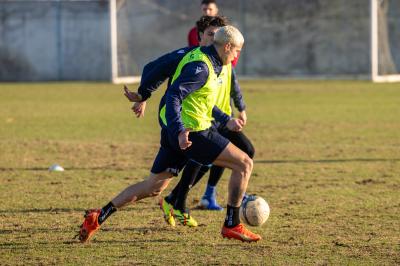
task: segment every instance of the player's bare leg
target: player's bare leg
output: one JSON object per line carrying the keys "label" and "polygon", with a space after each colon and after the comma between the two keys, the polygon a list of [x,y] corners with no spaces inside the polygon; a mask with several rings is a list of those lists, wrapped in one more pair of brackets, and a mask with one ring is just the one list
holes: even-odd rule
{"label": "player's bare leg", "polygon": [[128,187],[115,197],[114,199],[101,209],[93,209],[86,211],[85,218],[79,233],[79,239],[82,243],[88,241],[93,234],[99,230],[101,224],[119,208],[121,208],[129,203],[133,203],[144,198],[157,196],[166,188],[171,180],[172,174],[165,172],[158,174],[150,174],[149,178],[141,182],[135,184]]}
{"label": "player's bare leg", "polygon": [[164,172],[157,174],[151,173],[149,177],[145,180],[141,182],[135,184],[128,187],[119,194],[111,201],[116,208],[120,208],[130,203],[133,203],[144,198],[157,196],[167,187],[170,182],[173,175],[168,172]]}
{"label": "player's bare leg", "polygon": [[235,207],[240,207],[241,202],[249,181],[253,166],[253,162],[251,158],[245,153],[239,149],[230,142],[228,145],[217,158],[213,163],[213,164],[231,169],[232,171],[231,177],[229,183],[229,187],[228,204]]}
{"label": "player's bare leg", "polygon": [[245,153],[231,143],[229,143],[226,147],[213,163],[213,164],[231,169],[232,171],[228,189],[228,200],[227,213],[224,225],[221,232],[223,237],[232,238],[248,242],[257,241],[261,239],[260,235],[255,234],[248,230],[240,223],[239,212],[240,205],[244,194],[247,188],[248,182],[249,181],[253,166],[253,160]]}

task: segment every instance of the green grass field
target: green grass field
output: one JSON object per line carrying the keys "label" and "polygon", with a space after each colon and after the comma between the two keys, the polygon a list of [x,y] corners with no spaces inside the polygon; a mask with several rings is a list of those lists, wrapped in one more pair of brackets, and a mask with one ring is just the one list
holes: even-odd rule
{"label": "green grass field", "polygon": [[[169,227],[165,224],[155,198],[146,199],[118,212],[107,221],[91,243],[83,245],[71,238],[77,233],[85,208],[101,207],[126,186],[141,180],[148,174],[159,144],[159,129],[156,112],[164,87],[150,99],[144,119],[135,118],[120,86],[101,83],[70,83],[0,84],[0,264],[75,264],[129,265],[134,264],[170,265],[183,264],[247,264],[302,265],[306,264],[329,265],[347,264],[356,265],[400,265],[400,84],[376,84],[358,81],[251,81],[242,83],[249,121],[245,131],[256,147],[254,169],[248,190],[267,199],[271,208],[270,218],[263,227],[253,229],[263,237],[262,242],[249,244],[221,239],[219,234],[225,213],[193,210],[192,214],[200,224],[199,228]],[[189,206],[195,207],[204,190],[206,179],[189,193]],[[228,172],[227,170],[217,190],[220,203],[226,203]],[[62,165],[67,171],[58,173],[46,171],[54,162]]]}

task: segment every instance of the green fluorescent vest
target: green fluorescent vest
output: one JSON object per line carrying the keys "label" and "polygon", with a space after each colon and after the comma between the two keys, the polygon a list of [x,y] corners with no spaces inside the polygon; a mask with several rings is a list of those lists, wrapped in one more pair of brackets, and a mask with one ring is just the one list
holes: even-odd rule
{"label": "green fluorescent vest", "polygon": [[[225,82],[220,83],[211,63],[208,57],[198,47],[184,56],[177,68],[173,77],[171,84],[179,77],[184,66],[190,62],[199,61],[203,62],[208,66],[209,74],[207,81],[204,86],[192,93],[191,93],[183,100],[182,105],[181,118],[185,128],[189,129],[192,131],[199,131],[207,129],[211,126],[211,122],[213,119],[212,114],[212,110],[216,103],[220,88]],[[164,105],[160,111],[160,117],[164,124],[167,125],[166,117],[165,116],[166,106]],[[222,72],[227,71],[226,66],[223,66]]]}
{"label": "green fluorescent vest", "polygon": [[230,102],[231,82],[232,66],[233,65],[229,64],[225,66],[224,66],[219,76],[218,77],[218,83],[219,87],[217,95],[216,106],[222,111],[226,114],[230,116],[232,115],[232,111]]}

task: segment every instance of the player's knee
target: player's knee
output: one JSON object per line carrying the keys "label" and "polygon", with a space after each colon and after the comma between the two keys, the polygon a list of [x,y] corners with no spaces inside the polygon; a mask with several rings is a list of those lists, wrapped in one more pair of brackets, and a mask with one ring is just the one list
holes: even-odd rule
{"label": "player's knee", "polygon": [[250,175],[252,171],[253,167],[253,160],[246,154],[244,154],[241,160],[241,172],[242,176],[248,178]]}
{"label": "player's knee", "polygon": [[149,180],[148,184],[147,185],[147,194],[149,197],[153,197],[158,196],[161,194],[164,189],[164,186],[160,185],[160,182],[154,182],[154,180]]}
{"label": "player's knee", "polygon": [[159,196],[162,192],[164,189],[164,188],[159,186],[155,184],[152,184],[152,185],[148,191],[150,193],[148,193],[150,197],[152,197]]}
{"label": "player's knee", "polygon": [[246,167],[246,171],[250,176],[251,171],[252,173],[253,167],[253,162],[252,158],[251,158],[248,156],[246,156],[245,161]]}
{"label": "player's knee", "polygon": [[149,193],[149,196],[154,197],[159,196],[161,194],[162,190],[161,189],[157,189],[152,191]]}

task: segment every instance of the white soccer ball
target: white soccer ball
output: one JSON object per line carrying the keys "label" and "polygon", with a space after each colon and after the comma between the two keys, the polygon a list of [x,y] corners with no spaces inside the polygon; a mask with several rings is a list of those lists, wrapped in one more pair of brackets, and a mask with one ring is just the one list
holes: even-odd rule
{"label": "white soccer ball", "polygon": [[252,195],[245,199],[242,203],[242,204],[240,208],[240,218],[242,222],[248,224],[246,225],[255,226],[260,226],[265,223],[268,218],[270,213],[270,209],[268,203],[262,198],[258,196],[254,196]]}

